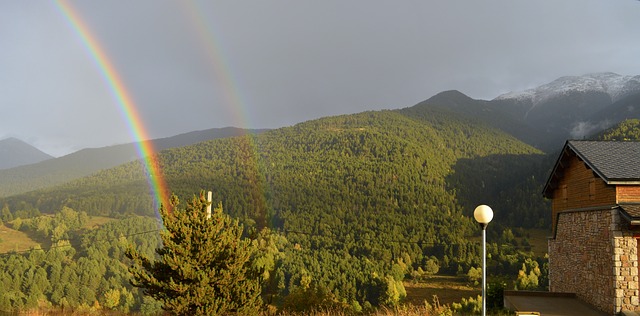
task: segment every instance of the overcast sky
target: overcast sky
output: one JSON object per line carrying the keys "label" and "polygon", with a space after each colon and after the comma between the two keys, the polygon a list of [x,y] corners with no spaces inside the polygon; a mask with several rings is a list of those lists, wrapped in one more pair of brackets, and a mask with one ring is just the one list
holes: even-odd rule
{"label": "overcast sky", "polygon": [[[312,0],[174,1],[154,0],[116,1],[87,0],[69,2],[87,26],[122,79],[152,138],[165,137],[196,130],[229,126],[256,128],[276,128],[326,116],[411,106],[444,90],[456,89],[474,98],[492,99],[503,93],[522,90],[549,82],[561,76],[610,71],[623,75],[640,75],[640,0],[433,1]],[[0,138],[17,137],[57,157],[85,147],[99,147],[134,141],[118,103],[96,63],[58,5],[50,1],[8,1],[0,1]]]}

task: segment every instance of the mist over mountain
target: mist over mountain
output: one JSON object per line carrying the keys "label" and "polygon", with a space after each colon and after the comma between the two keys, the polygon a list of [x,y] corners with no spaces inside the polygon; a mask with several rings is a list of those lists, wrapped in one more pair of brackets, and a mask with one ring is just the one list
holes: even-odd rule
{"label": "mist over mountain", "polygon": [[16,138],[8,138],[0,141],[0,169],[7,169],[19,166],[32,164],[54,158],[52,156],[45,153],[35,147],[30,145],[27,143]]}
{"label": "mist over mountain", "polygon": [[[580,135],[589,135],[603,130],[615,125],[620,122],[631,119],[636,119],[640,118],[640,93],[634,93],[636,94],[631,94],[615,102],[603,109],[593,114],[586,120],[577,124],[572,133]],[[582,128],[582,130],[575,130],[578,128]]]}

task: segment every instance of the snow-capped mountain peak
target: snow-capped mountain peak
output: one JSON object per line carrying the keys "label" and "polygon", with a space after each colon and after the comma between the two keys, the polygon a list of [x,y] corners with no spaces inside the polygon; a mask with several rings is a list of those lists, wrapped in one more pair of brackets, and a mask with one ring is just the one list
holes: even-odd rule
{"label": "snow-capped mountain peak", "polygon": [[530,100],[533,106],[537,104],[558,96],[563,95],[569,92],[602,92],[608,94],[614,102],[633,92],[640,92],[640,76],[623,76],[615,73],[608,72],[604,73],[594,73],[581,76],[569,76],[561,77],[551,82],[532,89],[518,92],[511,92],[498,96],[495,100],[515,99],[519,101],[526,101]]}

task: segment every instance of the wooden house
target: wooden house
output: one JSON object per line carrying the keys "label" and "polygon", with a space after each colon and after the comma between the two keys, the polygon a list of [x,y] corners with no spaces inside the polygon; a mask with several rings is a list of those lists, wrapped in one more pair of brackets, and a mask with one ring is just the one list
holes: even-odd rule
{"label": "wooden house", "polygon": [[574,293],[584,301],[609,314],[617,314],[624,311],[640,311],[638,268],[638,252],[640,233],[640,142],[596,141],[572,141],[566,142],[544,187],[543,195],[552,200],[552,235],[549,240],[549,291]]}

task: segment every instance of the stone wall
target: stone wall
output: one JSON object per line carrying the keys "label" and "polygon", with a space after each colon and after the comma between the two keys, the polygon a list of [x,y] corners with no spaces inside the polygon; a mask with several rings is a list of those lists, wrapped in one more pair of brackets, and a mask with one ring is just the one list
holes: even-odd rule
{"label": "stone wall", "polygon": [[549,239],[549,268],[550,292],[567,292],[574,293],[581,299],[608,313],[614,312],[613,299],[614,294],[613,287],[613,245],[611,241],[612,216],[610,210],[598,211],[565,212],[559,214],[557,223],[555,239]]}
{"label": "stone wall", "polygon": [[550,291],[575,293],[579,298],[605,312],[615,314],[623,310],[631,310],[640,311],[640,306],[638,288],[638,264],[637,241],[634,237],[634,232],[627,229],[628,225],[621,217],[617,210],[608,209],[597,211],[564,212],[559,215],[557,225],[557,233],[555,239],[549,239],[549,269]]}
{"label": "stone wall", "polygon": [[637,240],[634,236],[634,231],[630,231],[628,223],[622,219],[618,212],[614,210],[612,214],[613,221],[611,227],[613,234],[613,243],[614,249],[613,264],[614,268],[613,270],[615,291],[614,296],[614,302],[617,312],[623,310],[636,311],[640,311],[639,292],[638,265]]}

